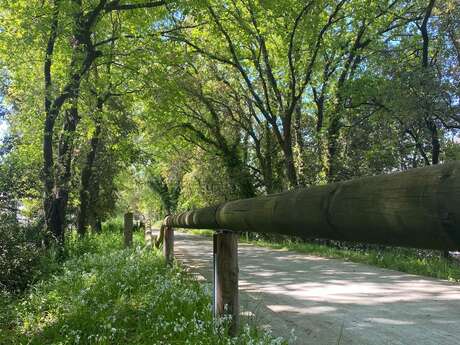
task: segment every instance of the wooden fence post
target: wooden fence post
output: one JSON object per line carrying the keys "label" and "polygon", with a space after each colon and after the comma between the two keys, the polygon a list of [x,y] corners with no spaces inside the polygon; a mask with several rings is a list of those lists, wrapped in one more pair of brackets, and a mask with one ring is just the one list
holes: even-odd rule
{"label": "wooden fence post", "polygon": [[153,244],[153,240],[152,231],[150,227],[148,226],[145,227],[144,235],[144,239],[146,248],[151,249]]}
{"label": "wooden fence post", "polygon": [[217,316],[216,311],[216,285],[217,285],[216,281],[217,281],[216,277],[217,277],[216,273],[217,271],[216,266],[217,246],[217,239],[218,233],[215,231],[213,234],[213,280],[212,301],[212,313],[214,318],[218,317]]}
{"label": "wooden fence post", "polygon": [[173,228],[169,226],[165,226],[164,233],[163,252],[166,262],[167,265],[172,265],[173,260],[174,256],[174,232]]}
{"label": "wooden fence post", "polygon": [[127,212],[124,216],[124,244],[125,248],[130,246],[132,245],[133,233],[133,213],[131,212]]}
{"label": "wooden fence post", "polygon": [[214,313],[215,317],[221,317],[225,315],[231,316],[229,332],[230,336],[236,336],[238,332],[239,322],[239,303],[238,280],[238,234],[226,230],[218,232],[213,238],[214,240],[215,255],[214,280]]}

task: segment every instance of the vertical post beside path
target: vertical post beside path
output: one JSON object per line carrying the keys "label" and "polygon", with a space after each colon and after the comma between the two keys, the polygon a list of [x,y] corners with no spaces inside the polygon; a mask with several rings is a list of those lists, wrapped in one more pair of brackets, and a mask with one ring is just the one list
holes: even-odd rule
{"label": "vertical post beside path", "polygon": [[212,308],[212,313],[214,318],[216,318],[217,317],[216,312],[216,285],[217,287],[216,280],[217,282],[216,276],[217,268],[216,270],[216,265],[217,245],[217,239],[218,233],[214,231],[213,236],[213,279]]}
{"label": "vertical post beside path", "polygon": [[214,316],[219,317],[227,315],[231,316],[231,321],[229,331],[230,336],[236,336],[238,332],[239,322],[239,303],[238,280],[238,235],[230,231],[218,231],[214,238],[215,255],[214,276]]}
{"label": "vertical post beside path", "polygon": [[144,239],[146,248],[151,249],[153,245],[153,240],[152,231],[150,227],[145,227],[144,235]]}
{"label": "vertical post beside path", "polygon": [[163,256],[164,255],[166,262],[167,265],[172,265],[173,260],[174,256],[174,232],[173,228],[169,226],[165,226],[164,231]]}
{"label": "vertical post beside path", "polygon": [[132,245],[133,233],[133,213],[131,212],[127,212],[124,216],[124,244],[125,248],[130,246]]}

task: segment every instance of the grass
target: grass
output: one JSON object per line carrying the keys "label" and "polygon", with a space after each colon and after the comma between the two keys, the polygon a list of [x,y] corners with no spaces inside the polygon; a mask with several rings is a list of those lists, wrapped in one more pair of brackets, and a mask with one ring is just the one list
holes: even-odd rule
{"label": "grass", "polygon": [[121,249],[121,235],[116,232],[108,232],[101,235],[92,235],[82,241],[72,236],[68,241],[67,250],[68,258],[55,273],[46,279],[33,285],[27,292],[19,296],[12,296],[4,293],[0,295],[0,344],[135,344],[283,344],[282,339],[276,339],[254,327],[245,326],[239,337],[231,338],[226,335],[227,320],[213,322],[210,306],[211,299],[209,291],[177,265],[167,269],[159,252],[142,249],[141,234],[137,235],[132,249]]}
{"label": "grass", "polygon": [[[460,264],[455,260],[448,260],[438,255],[430,255],[414,249],[402,248],[386,248],[381,250],[369,249],[364,250],[346,249],[341,249],[330,246],[292,240],[286,240],[279,242],[274,242],[263,240],[247,240],[244,236],[240,236],[240,242],[247,243],[279,250],[287,250],[330,258],[342,259],[348,261],[367,264],[380,267],[418,275],[444,279],[455,282],[460,282]],[[187,231],[195,235],[212,236],[213,231],[209,230],[194,230]]]}
{"label": "grass", "polygon": [[214,231],[212,230],[194,229],[189,229],[191,230],[186,230],[187,233],[191,233],[195,235],[199,235],[208,237],[212,237],[214,233]]}

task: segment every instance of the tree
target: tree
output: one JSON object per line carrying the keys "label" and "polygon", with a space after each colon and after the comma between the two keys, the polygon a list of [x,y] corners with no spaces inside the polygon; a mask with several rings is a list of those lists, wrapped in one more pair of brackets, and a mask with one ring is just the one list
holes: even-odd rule
{"label": "tree", "polygon": [[[103,0],[85,3],[80,0],[63,1],[55,0],[41,4],[37,4],[30,10],[21,3],[8,5],[4,10],[12,23],[16,19],[23,24],[37,19],[29,12],[42,11],[43,17],[40,24],[46,29],[33,32],[29,37],[38,37],[39,45],[35,47],[37,51],[43,50],[44,110],[43,148],[44,214],[46,231],[59,242],[63,243],[66,211],[69,195],[69,182],[71,178],[71,166],[75,132],[80,119],[79,108],[80,87],[82,80],[96,60],[104,55],[104,46],[118,38],[107,37],[104,29],[107,25],[107,16],[114,12],[126,11],[159,7],[165,5],[164,1],[133,3],[125,3],[119,0]],[[62,127],[56,149],[55,146],[55,127],[62,114]],[[52,67],[59,64],[59,71]],[[41,40],[47,42],[41,46]]]}

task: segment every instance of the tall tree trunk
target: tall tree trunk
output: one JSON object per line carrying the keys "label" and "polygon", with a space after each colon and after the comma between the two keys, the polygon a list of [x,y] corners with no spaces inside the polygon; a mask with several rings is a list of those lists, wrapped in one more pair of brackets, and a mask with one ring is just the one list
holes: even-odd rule
{"label": "tall tree trunk", "polygon": [[324,92],[324,85],[319,93],[315,88],[311,89],[313,90],[314,99],[317,109],[316,134],[317,144],[317,148],[319,164],[318,179],[320,183],[326,182],[328,178],[329,168],[328,161],[329,163],[329,156],[327,140],[326,136],[323,130],[324,124],[324,99],[325,101]]}
{"label": "tall tree trunk", "polygon": [[64,231],[66,210],[69,193],[68,188],[71,172],[71,165],[73,146],[73,137],[78,121],[78,111],[75,104],[71,109],[67,110],[63,128],[60,138],[56,165],[53,165],[52,133],[49,129],[45,134],[44,151],[45,162],[44,166],[45,182],[45,197],[44,201],[45,213],[45,223],[48,231],[59,243],[63,243],[64,239]]}
{"label": "tall tree trunk", "polygon": [[437,125],[436,124],[432,119],[427,119],[427,128],[429,129],[431,137],[432,155],[431,164],[438,164],[439,162],[440,151],[441,151],[440,143]]}
{"label": "tall tree trunk", "polygon": [[43,174],[44,190],[43,203],[45,226],[46,241],[48,245],[52,237],[56,237],[56,229],[51,228],[53,223],[52,219],[54,212],[53,197],[54,175],[53,170],[54,166],[53,149],[54,125],[60,110],[54,103],[52,93],[53,90],[51,70],[56,39],[57,39],[59,11],[59,0],[54,0],[53,5],[53,13],[48,40],[45,52],[44,67],[43,71],[44,75],[45,93],[44,101],[45,119],[43,134]]}
{"label": "tall tree trunk", "polygon": [[319,133],[323,127],[324,117],[324,93],[322,89],[320,93],[315,89],[317,88],[312,88],[313,92],[314,99],[317,109],[317,111],[316,132]]}
{"label": "tall tree trunk", "polygon": [[[73,138],[79,118],[77,106],[81,79],[86,73],[94,61],[100,54],[91,43],[91,29],[107,2],[102,0],[91,13],[91,15],[84,15],[81,1],[77,0],[73,1],[73,38],[75,43],[72,49],[72,54],[69,66],[69,78],[61,92],[54,96],[54,86],[52,82],[51,68],[53,60],[53,52],[57,37],[60,0],[53,0],[53,16],[45,54],[44,69],[45,91],[45,118],[43,151],[44,163],[44,201],[45,231],[61,243],[64,238],[64,221],[68,198],[68,183],[71,171],[71,153],[73,146]],[[57,165],[53,161],[53,138],[55,121],[60,114],[63,106],[69,99],[72,103],[70,108],[66,113],[63,130],[60,139]]]}
{"label": "tall tree trunk", "polygon": [[256,155],[260,169],[260,172],[262,176],[262,182],[267,194],[275,193],[273,175],[272,152],[274,151],[272,146],[271,133],[267,123],[263,127],[263,135],[260,139],[258,138],[254,138],[254,146]]}
{"label": "tall tree trunk", "polygon": [[327,148],[328,156],[327,179],[329,183],[335,182],[337,179],[337,174],[339,170],[339,163],[337,159],[337,155],[339,146],[340,122],[337,113],[333,114],[329,125],[327,135],[328,133],[328,143]]}
{"label": "tall tree trunk", "polygon": [[273,143],[270,130],[267,123],[264,128],[265,132],[265,155],[264,162],[265,160],[264,170],[263,175],[264,173],[264,179],[268,194],[275,192],[275,186],[273,174],[273,159],[272,152],[274,152]]}
{"label": "tall tree trunk", "polygon": [[96,156],[99,144],[101,128],[101,124],[97,120],[95,131],[90,141],[90,148],[88,153],[86,157],[85,164],[82,170],[81,175],[81,183],[79,197],[80,195],[80,205],[77,222],[77,230],[80,236],[84,236],[86,232],[86,228],[88,224],[89,216],[90,216],[89,212],[91,196],[90,193],[91,193],[90,188],[93,175],[94,163]]}
{"label": "tall tree trunk", "polygon": [[[340,167],[339,159],[338,155],[340,147],[339,143],[340,133],[342,126],[340,118],[344,109],[344,102],[342,90],[343,90],[347,81],[351,76],[357,67],[356,59],[359,58],[359,50],[364,48],[372,41],[368,40],[363,41],[367,26],[363,22],[351,47],[346,60],[344,66],[337,83],[336,94],[336,104],[331,115],[328,128],[328,164],[327,179],[329,183],[341,180],[338,174]],[[324,111],[322,107],[320,111]]]}
{"label": "tall tree trunk", "polygon": [[[46,158],[45,163],[48,178],[45,178],[45,186],[48,190],[45,191],[49,193],[45,199],[45,220],[47,228],[57,242],[63,243],[64,239],[65,219],[69,193],[69,183],[71,175],[71,167],[74,137],[74,134],[79,120],[77,104],[77,100],[74,100],[70,109],[65,112],[65,117],[62,131],[60,136],[58,150],[57,161],[55,166],[51,165],[52,170],[48,170],[50,168],[49,161],[50,157],[46,157],[50,153],[52,163],[52,143],[48,141],[44,147],[44,153]],[[54,176],[51,193],[48,188],[49,178],[51,171]]]}
{"label": "tall tree trunk", "polygon": [[420,30],[422,37],[423,42],[422,47],[422,67],[424,68],[428,68],[429,66],[429,41],[428,26],[428,22],[430,18],[435,4],[435,0],[430,0],[425,11],[425,14],[422,22],[420,26]]}
{"label": "tall tree trunk", "polygon": [[[435,0],[430,0],[425,11],[425,14],[422,23],[419,28],[422,36],[422,59],[421,64],[423,69],[427,76],[429,76],[429,70],[430,66],[429,59],[429,44],[430,40],[428,30],[428,23],[432,13],[435,4]],[[430,133],[431,139],[431,149],[432,153],[431,162],[434,165],[439,163],[440,150],[441,151],[439,138],[437,125],[433,119],[431,112],[432,112],[432,107],[430,103],[426,103],[425,114],[425,122],[426,126]],[[445,250],[441,252],[443,257],[449,259],[450,255],[449,251]]]}
{"label": "tall tree trunk", "polygon": [[299,101],[296,107],[294,115],[294,124],[295,146],[295,160],[297,163],[297,184],[300,186],[306,186],[305,173],[304,150],[304,140],[302,130],[302,121],[301,117],[302,113],[301,107],[301,102]]}
{"label": "tall tree trunk", "polygon": [[286,141],[283,147],[284,157],[288,182],[288,188],[293,189],[291,188],[295,188],[298,185],[296,169],[295,168],[294,159],[291,140],[286,140]]}
{"label": "tall tree trunk", "polygon": [[[423,71],[426,73],[426,77],[430,77],[429,71],[430,67],[429,58],[429,44],[430,40],[428,30],[428,23],[432,13],[435,4],[435,0],[430,0],[426,9],[424,17],[421,25],[420,26],[420,30],[422,37],[422,59],[421,63]],[[431,138],[432,152],[432,164],[438,164],[439,160],[440,150],[440,143],[438,133],[437,125],[433,119],[432,112],[432,105],[429,100],[425,105],[425,122],[426,126],[430,133]]]}
{"label": "tall tree trunk", "polygon": [[48,114],[45,120],[45,125],[43,137],[43,152],[44,164],[43,168],[44,190],[44,199],[43,203],[47,242],[49,242],[50,236],[54,236],[57,240],[57,231],[52,226],[53,223],[52,218],[53,217],[55,205],[53,205],[53,196],[54,178],[53,167],[54,163],[53,152],[54,119],[50,116]]}
{"label": "tall tree trunk", "polygon": [[60,233],[60,238],[63,242],[64,236],[64,231],[66,223],[65,217],[66,215],[69,193],[69,187],[71,176],[72,162],[75,134],[78,123],[80,119],[78,112],[78,95],[73,102],[72,106],[66,113],[66,117],[64,123],[64,127],[61,135],[58,154],[58,165],[59,163],[57,180],[55,190],[59,191],[55,197],[61,201],[59,203],[60,207],[57,211],[60,219],[59,227]]}
{"label": "tall tree trunk", "polygon": [[291,116],[286,115],[283,119],[283,132],[282,149],[284,156],[284,162],[286,170],[286,174],[288,181],[288,188],[291,189],[298,187],[298,179],[297,175],[294,161],[292,133],[291,128]]}
{"label": "tall tree trunk", "polygon": [[283,131],[281,132],[279,128],[279,125],[274,117],[267,119],[270,125],[269,129],[270,128],[274,135],[283,153],[283,163],[288,184],[286,188],[291,189],[298,187],[298,179],[295,166],[294,159],[293,151],[292,122],[292,116],[295,109],[295,104],[285,111],[281,121],[282,121],[282,127]]}

